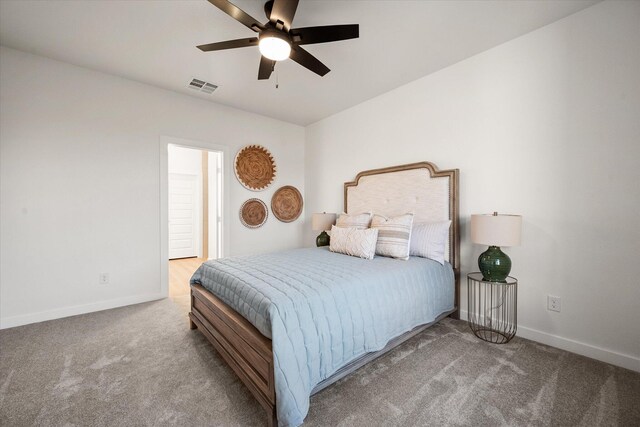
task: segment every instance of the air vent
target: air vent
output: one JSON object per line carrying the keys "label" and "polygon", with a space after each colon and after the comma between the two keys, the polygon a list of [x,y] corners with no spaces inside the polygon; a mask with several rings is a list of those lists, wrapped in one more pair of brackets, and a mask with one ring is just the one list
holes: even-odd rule
{"label": "air vent", "polygon": [[193,78],[188,85],[189,88],[194,90],[208,94],[212,94],[218,87],[218,86],[208,82],[199,79]]}

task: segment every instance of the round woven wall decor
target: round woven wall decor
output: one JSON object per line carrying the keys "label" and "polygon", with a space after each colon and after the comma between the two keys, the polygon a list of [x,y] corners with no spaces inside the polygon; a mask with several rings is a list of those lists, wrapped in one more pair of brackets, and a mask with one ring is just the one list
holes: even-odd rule
{"label": "round woven wall decor", "polygon": [[271,209],[275,217],[282,222],[291,222],[296,220],[301,214],[303,206],[303,199],[301,194],[294,186],[284,186],[275,191],[271,201]]}
{"label": "round woven wall decor", "polygon": [[250,145],[243,148],[237,153],[234,163],[234,168],[236,176],[240,183],[246,188],[253,191],[260,191],[265,189],[272,183],[275,178],[276,172],[276,164],[270,152],[264,147],[257,145]]}
{"label": "round woven wall decor", "polygon": [[261,200],[256,198],[252,198],[243,203],[240,209],[239,214],[242,224],[249,228],[259,228],[266,222],[268,215],[267,205]]}

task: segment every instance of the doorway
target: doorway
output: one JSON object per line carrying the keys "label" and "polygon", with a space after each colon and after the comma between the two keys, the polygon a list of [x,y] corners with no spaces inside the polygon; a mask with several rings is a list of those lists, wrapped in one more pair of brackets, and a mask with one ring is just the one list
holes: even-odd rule
{"label": "doorway", "polygon": [[224,150],[203,149],[200,144],[195,146],[185,145],[189,141],[163,138],[164,142],[161,146],[166,152],[166,199],[166,232],[163,237],[164,259],[167,283],[167,295],[173,299],[186,297],[190,294],[189,280],[197,268],[205,261],[221,257],[223,248],[223,176]]}
{"label": "doorway", "polygon": [[[172,156],[170,145],[169,162],[169,176],[168,189],[169,211],[169,260],[197,257],[201,252],[197,244],[202,225],[200,220],[203,216],[199,215],[199,208],[203,201],[203,195],[199,183],[201,177],[196,174],[192,174],[171,172],[172,165],[175,161],[175,155]],[[180,149],[187,151],[193,151],[199,154],[196,150]]]}

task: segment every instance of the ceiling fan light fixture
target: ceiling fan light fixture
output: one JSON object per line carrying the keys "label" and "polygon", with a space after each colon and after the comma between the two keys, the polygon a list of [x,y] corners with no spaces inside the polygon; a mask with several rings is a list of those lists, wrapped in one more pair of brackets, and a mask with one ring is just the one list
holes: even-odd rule
{"label": "ceiling fan light fixture", "polygon": [[275,62],[284,60],[288,58],[321,77],[330,72],[329,68],[314,56],[303,48],[302,45],[316,44],[359,38],[359,24],[330,25],[296,28],[291,26],[300,0],[268,0],[264,7],[266,16],[269,21],[264,24],[249,15],[228,0],[208,0],[211,4],[246,27],[257,33],[257,37],[253,37],[205,44],[196,47],[204,52],[258,46],[261,54],[258,70],[258,80],[268,80],[275,69]]}
{"label": "ceiling fan light fixture", "polygon": [[260,36],[259,45],[259,49],[262,55],[270,60],[281,61],[289,58],[291,50],[291,44],[285,37],[278,32],[269,32]]}

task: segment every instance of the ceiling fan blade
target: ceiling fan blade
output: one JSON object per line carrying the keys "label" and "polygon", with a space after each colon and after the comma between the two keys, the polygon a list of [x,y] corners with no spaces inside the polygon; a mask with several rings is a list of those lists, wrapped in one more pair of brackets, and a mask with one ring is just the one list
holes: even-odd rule
{"label": "ceiling fan blade", "polygon": [[257,46],[258,44],[258,37],[250,38],[231,40],[207,44],[197,46],[197,48],[204,52],[223,50],[230,49],[246,47]]}
{"label": "ceiling fan blade", "polygon": [[321,76],[326,75],[330,70],[330,69],[308,52],[301,47],[294,45],[291,50],[290,59]]}
{"label": "ceiling fan blade", "polygon": [[273,70],[274,64],[275,61],[269,59],[263,56],[261,56],[259,67],[258,76],[258,80],[268,80]]}
{"label": "ceiling fan blade", "polygon": [[247,27],[253,30],[253,31],[258,32],[264,28],[263,24],[262,24],[257,20],[249,15],[233,4],[226,0],[207,0],[212,4],[217,7],[221,10]]}
{"label": "ceiling fan blade", "polygon": [[284,25],[284,28],[287,32],[290,28],[298,5],[298,0],[274,0],[271,12],[269,18],[271,22],[275,23],[280,20]]}
{"label": "ceiling fan blade", "polygon": [[290,33],[295,44],[300,45],[312,44],[330,42],[351,39],[359,37],[359,24],[348,24],[346,25],[339,25],[321,26],[292,29]]}

